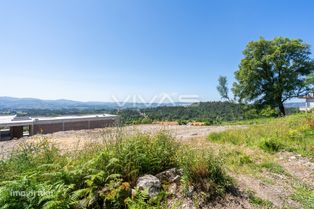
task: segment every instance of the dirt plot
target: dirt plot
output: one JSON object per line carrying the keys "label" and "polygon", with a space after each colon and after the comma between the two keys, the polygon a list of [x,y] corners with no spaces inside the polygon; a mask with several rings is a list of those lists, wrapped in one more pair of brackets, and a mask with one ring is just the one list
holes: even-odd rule
{"label": "dirt plot", "polygon": [[189,139],[197,137],[205,137],[211,133],[217,132],[221,132],[225,131],[229,129],[234,129],[245,128],[248,126],[241,126],[237,125],[231,126],[199,126],[177,125],[168,125],[170,126],[160,125],[155,124],[153,125],[142,125],[130,126],[126,127],[127,132],[128,131],[135,132],[137,131],[151,133],[157,132],[161,130],[165,130],[168,131],[176,137],[176,139],[183,140]]}
{"label": "dirt plot", "polygon": [[140,125],[128,126],[120,128],[110,128],[87,130],[71,131],[59,132],[51,134],[42,135],[38,135],[30,137],[26,137],[16,140],[4,141],[0,141],[0,159],[7,157],[12,150],[17,149],[21,144],[26,143],[35,142],[40,139],[45,138],[50,141],[57,145],[60,149],[64,151],[69,150],[74,150],[81,149],[85,145],[91,143],[103,143],[115,137],[113,136],[120,133],[124,134],[145,133],[155,133],[162,130],[168,131],[171,134],[178,140],[186,140],[197,137],[206,137],[210,133],[217,132],[221,132],[230,129],[235,129],[244,128],[247,126],[199,126],[177,125],[168,125],[152,124],[150,125]]}

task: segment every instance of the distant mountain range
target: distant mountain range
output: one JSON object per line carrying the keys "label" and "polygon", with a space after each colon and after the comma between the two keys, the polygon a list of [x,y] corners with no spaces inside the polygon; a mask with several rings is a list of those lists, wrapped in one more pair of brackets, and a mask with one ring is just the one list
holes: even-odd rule
{"label": "distant mountain range", "polygon": [[180,102],[172,103],[154,103],[150,104],[146,103],[123,103],[122,105],[114,102],[84,102],[69,100],[62,99],[56,100],[45,100],[33,98],[24,98],[4,97],[0,97],[0,109],[68,109],[72,108],[81,109],[87,109],[91,108],[96,109],[105,109],[128,108],[144,108],[148,107],[169,106],[183,106],[190,105],[190,103],[184,103]]}
{"label": "distant mountain range", "polygon": [[[62,99],[56,100],[45,100],[33,98],[24,98],[4,97],[0,97],[0,109],[18,110],[19,109],[50,109],[54,110],[59,109],[69,109],[73,108],[78,109],[106,109],[111,110],[109,109],[126,108],[145,108],[149,107],[168,106],[187,106],[192,104],[190,103],[184,103],[180,102],[172,103],[154,103],[150,104],[146,103],[123,103],[122,105],[114,102],[84,102],[69,100]],[[286,103],[285,106],[287,108],[295,108],[304,107],[304,102],[294,102],[292,103]]]}

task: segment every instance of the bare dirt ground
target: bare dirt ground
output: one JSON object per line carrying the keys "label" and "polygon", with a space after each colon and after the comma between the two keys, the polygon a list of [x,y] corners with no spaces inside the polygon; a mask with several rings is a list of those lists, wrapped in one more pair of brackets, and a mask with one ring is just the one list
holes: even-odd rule
{"label": "bare dirt ground", "polygon": [[245,126],[195,126],[165,125],[153,124],[151,125],[140,125],[128,126],[121,128],[110,128],[87,130],[71,131],[59,132],[51,134],[42,135],[38,135],[30,137],[26,137],[16,140],[4,141],[0,141],[0,159],[8,156],[13,150],[18,148],[21,144],[34,142],[43,138],[45,138],[50,141],[54,143],[59,148],[64,151],[81,149],[85,145],[91,143],[101,143],[112,138],[116,134],[120,132],[125,134],[144,133],[155,133],[162,130],[165,130],[172,134],[176,139],[181,140],[186,140],[197,137],[206,137],[210,133],[217,132],[221,132],[230,129],[234,129],[245,128]]}
{"label": "bare dirt ground", "polygon": [[[254,192],[256,196],[260,197],[261,199],[270,201],[275,208],[302,208],[302,206],[295,201],[290,198],[293,193],[293,189],[290,183],[293,181],[291,178],[288,178],[284,175],[274,175],[273,173],[269,173],[265,172],[263,178],[263,179],[258,178],[248,175],[243,174],[234,176],[239,186],[242,191],[248,190]],[[265,183],[266,179],[272,183]]]}
{"label": "bare dirt ground", "polygon": [[305,158],[300,155],[287,152],[282,152],[277,154],[277,158],[279,159],[279,162],[284,168],[286,170],[292,175],[296,177],[313,188],[314,191],[314,159],[310,159]]}

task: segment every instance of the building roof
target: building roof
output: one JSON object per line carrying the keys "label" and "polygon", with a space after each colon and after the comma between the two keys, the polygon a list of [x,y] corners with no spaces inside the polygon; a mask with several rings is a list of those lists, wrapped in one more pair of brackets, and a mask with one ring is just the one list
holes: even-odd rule
{"label": "building roof", "polygon": [[309,94],[298,98],[303,99],[314,99],[314,93],[311,93]]}
{"label": "building roof", "polygon": [[7,127],[16,126],[24,126],[36,124],[47,123],[53,123],[71,121],[81,121],[96,120],[109,119],[113,119],[117,117],[116,115],[106,114],[101,114],[97,115],[90,115],[74,116],[70,116],[50,117],[38,117],[34,118],[28,117],[19,117],[15,115],[5,116],[0,116],[0,126],[9,126]]}
{"label": "building roof", "polygon": [[10,126],[8,127],[12,126],[27,125],[31,125],[33,123],[33,119],[29,118],[27,119],[23,117],[24,118],[20,118],[15,115],[10,115],[12,116],[0,116],[0,126]]}

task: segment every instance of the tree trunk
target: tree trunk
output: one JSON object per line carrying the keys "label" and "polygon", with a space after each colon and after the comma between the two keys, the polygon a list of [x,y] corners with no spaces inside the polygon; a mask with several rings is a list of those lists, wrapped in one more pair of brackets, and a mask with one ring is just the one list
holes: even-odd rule
{"label": "tree trunk", "polygon": [[286,115],[285,108],[282,101],[281,103],[280,101],[279,106],[280,114],[281,116],[285,116]]}

